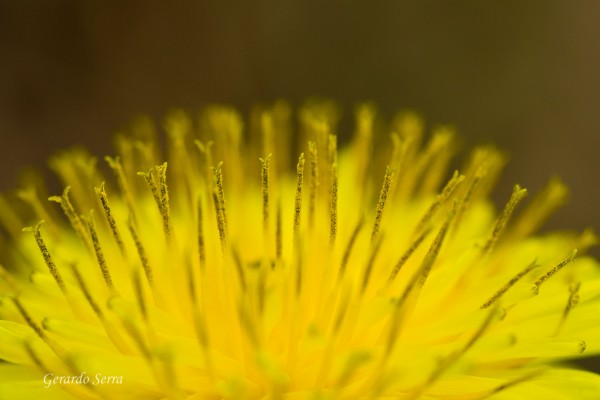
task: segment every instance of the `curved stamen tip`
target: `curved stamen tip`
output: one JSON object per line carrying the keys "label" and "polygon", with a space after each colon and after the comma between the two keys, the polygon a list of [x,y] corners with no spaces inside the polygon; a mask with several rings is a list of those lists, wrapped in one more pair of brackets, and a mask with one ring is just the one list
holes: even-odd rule
{"label": "curved stamen tip", "polygon": [[22,231],[25,232],[32,232],[34,233],[39,232],[39,231],[41,227],[45,222],[46,221],[42,219],[33,227],[26,227],[22,228]]}

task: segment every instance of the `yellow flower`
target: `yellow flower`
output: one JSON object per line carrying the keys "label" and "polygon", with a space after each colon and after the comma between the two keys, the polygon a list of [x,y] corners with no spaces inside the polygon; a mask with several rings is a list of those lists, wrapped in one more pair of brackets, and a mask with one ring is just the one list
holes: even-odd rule
{"label": "yellow flower", "polygon": [[0,198],[0,220],[8,238],[0,248],[0,360],[0,398],[13,399],[498,399],[598,399],[599,375],[574,368],[567,360],[600,352],[600,271],[597,263],[583,254],[596,240],[592,232],[536,234],[548,214],[563,203],[568,191],[557,179],[524,207],[520,206],[527,192],[517,185],[499,213],[487,197],[505,161],[501,152],[489,147],[476,148],[458,173],[447,170],[456,149],[453,131],[440,127],[425,141],[421,119],[410,113],[399,114],[389,126],[390,141],[370,105],[357,108],[355,136],[337,152],[338,109],[328,102],[313,102],[300,109],[298,135],[292,135],[291,108],[282,102],[253,111],[246,130],[236,111],[225,107],[210,107],[195,124],[184,112],[173,112],[165,119],[166,155],[151,123],[142,119],[116,141],[118,155],[100,166],[82,150],[72,150],[52,158],[51,165],[66,186],[62,195],[42,201],[43,190],[32,183],[17,193],[22,201]]}

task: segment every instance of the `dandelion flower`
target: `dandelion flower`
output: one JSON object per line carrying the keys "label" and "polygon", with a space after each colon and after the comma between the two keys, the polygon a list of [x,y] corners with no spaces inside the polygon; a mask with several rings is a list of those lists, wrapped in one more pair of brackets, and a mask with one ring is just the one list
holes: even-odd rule
{"label": "dandelion flower", "polygon": [[538,234],[541,224],[567,197],[566,187],[556,179],[530,201],[518,184],[498,211],[488,197],[506,158],[493,147],[476,148],[457,172],[448,169],[457,150],[452,129],[436,128],[427,140],[421,120],[411,112],[397,115],[385,136],[371,105],[357,107],[355,136],[338,151],[337,132],[338,109],[329,102],[308,102],[299,112],[298,135],[292,134],[291,107],[281,102],[254,110],[245,130],[240,116],[231,108],[214,106],[203,111],[197,122],[181,111],[170,112],[161,128],[166,132],[165,152],[152,124],[143,118],[116,140],[117,154],[100,163],[80,149],[56,155],[50,163],[64,184],[65,191],[46,200],[41,185],[27,183],[16,195],[0,197],[0,219],[6,239],[0,243],[0,360],[0,397],[8,399],[474,399],[598,399],[600,377],[568,364],[571,359],[600,353],[600,269],[584,252],[596,241],[592,232]]}

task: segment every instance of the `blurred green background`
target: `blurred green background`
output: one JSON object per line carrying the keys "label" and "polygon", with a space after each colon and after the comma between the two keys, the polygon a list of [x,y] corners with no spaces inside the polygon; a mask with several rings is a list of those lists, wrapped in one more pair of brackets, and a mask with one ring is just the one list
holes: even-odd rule
{"label": "blurred green background", "polygon": [[495,193],[499,202],[507,199],[515,182],[535,191],[541,188],[553,174],[562,177],[572,189],[571,201],[548,223],[548,228],[600,228],[600,157],[600,1],[303,1],[275,0],[235,2],[221,1],[141,1],[5,0],[0,2],[0,191],[16,186],[19,170],[28,165],[44,166],[48,157],[57,150],[78,142],[100,156],[112,153],[112,135],[142,112],[160,119],[172,106],[194,111],[213,101],[230,103],[246,113],[255,101],[269,102],[282,97],[297,105],[310,96],[324,96],[339,100],[345,112],[342,128],[350,129],[354,104],[372,99],[389,119],[396,110],[409,107],[420,112],[430,124],[450,123],[458,128],[466,147],[490,141],[507,150],[512,159]]}

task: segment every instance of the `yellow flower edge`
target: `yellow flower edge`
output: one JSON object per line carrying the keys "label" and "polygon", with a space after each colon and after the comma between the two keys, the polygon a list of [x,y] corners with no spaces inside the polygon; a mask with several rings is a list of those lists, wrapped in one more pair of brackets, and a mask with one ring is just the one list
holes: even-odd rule
{"label": "yellow flower edge", "polygon": [[544,219],[566,200],[567,190],[557,178],[532,199],[525,199],[527,192],[516,184],[503,209],[496,211],[488,196],[506,158],[491,146],[476,148],[457,172],[448,169],[457,148],[453,130],[441,127],[426,138],[422,121],[413,113],[400,113],[385,131],[380,128],[373,105],[357,107],[355,134],[337,153],[337,108],[327,101],[309,103],[299,110],[299,130],[293,135],[292,110],[285,102],[254,109],[246,129],[236,110],[219,106],[204,109],[197,123],[182,111],[174,111],[165,118],[166,152],[152,125],[142,118],[128,133],[117,136],[117,155],[99,164],[83,150],[71,150],[55,156],[50,163],[66,187],[64,192],[45,201],[41,187],[31,184],[18,191],[19,202],[7,196],[0,197],[0,219],[6,238],[0,248],[0,360],[0,398],[15,399],[518,399],[597,399],[600,392],[599,375],[572,367],[568,360],[600,353],[600,272],[597,262],[584,253],[597,240],[591,232],[536,234]]}

